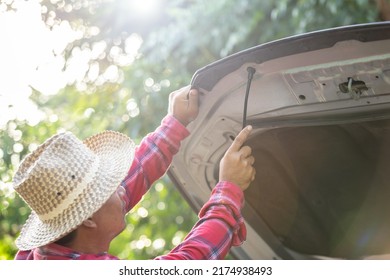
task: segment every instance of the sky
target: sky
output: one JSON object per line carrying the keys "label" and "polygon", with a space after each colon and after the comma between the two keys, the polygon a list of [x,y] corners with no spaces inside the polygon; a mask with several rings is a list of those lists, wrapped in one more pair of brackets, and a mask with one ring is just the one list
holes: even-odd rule
{"label": "sky", "polygon": [[[28,119],[31,125],[36,124],[42,116],[33,103],[28,99],[32,92],[31,85],[45,94],[53,94],[66,85],[66,77],[60,73],[64,63],[64,59],[60,54],[70,42],[74,41],[79,35],[70,28],[70,25],[65,23],[58,27],[51,30],[47,28],[42,20],[41,13],[41,5],[36,1],[15,1],[14,6],[16,11],[5,11],[6,7],[4,3],[0,4],[0,36],[2,43],[0,46],[0,74],[1,78],[0,87],[0,128],[3,127],[5,122],[9,119],[16,117],[20,119]],[[50,81],[46,78],[50,72]]]}
{"label": "sky", "polygon": [[[35,104],[29,100],[33,88],[45,95],[54,95],[68,84],[76,84],[86,76],[90,79],[116,80],[119,71],[115,66],[109,67],[100,78],[98,65],[89,63],[103,52],[108,51],[112,56],[116,56],[115,60],[118,65],[125,65],[132,64],[142,43],[142,38],[136,34],[131,34],[127,40],[124,54],[114,49],[106,50],[107,46],[104,41],[96,42],[90,50],[76,48],[72,51],[72,55],[66,62],[63,55],[66,46],[84,36],[81,32],[73,29],[68,21],[64,21],[50,29],[46,25],[41,18],[45,8],[38,0],[5,0],[0,3],[0,61],[0,129],[4,128],[8,120],[13,119],[27,120],[30,125],[35,125],[44,117]],[[151,16],[155,11],[157,0],[131,0],[131,8],[147,16]],[[7,10],[7,4],[12,3],[13,10]]]}

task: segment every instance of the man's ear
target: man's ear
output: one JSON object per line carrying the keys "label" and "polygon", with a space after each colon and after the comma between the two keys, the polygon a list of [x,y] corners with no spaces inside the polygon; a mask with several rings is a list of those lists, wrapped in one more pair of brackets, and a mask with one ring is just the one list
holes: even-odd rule
{"label": "man's ear", "polygon": [[97,228],[97,224],[95,222],[92,218],[88,218],[87,220],[83,221],[82,225],[89,228]]}

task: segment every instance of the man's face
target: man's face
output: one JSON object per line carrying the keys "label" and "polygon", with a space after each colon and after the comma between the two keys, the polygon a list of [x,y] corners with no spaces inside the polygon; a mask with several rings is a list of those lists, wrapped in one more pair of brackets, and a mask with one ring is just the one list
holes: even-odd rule
{"label": "man's face", "polygon": [[123,231],[126,225],[125,220],[125,216],[126,214],[124,198],[125,194],[125,190],[121,185],[117,189],[106,202],[92,217],[98,227],[99,234],[103,234],[107,237],[113,238]]}

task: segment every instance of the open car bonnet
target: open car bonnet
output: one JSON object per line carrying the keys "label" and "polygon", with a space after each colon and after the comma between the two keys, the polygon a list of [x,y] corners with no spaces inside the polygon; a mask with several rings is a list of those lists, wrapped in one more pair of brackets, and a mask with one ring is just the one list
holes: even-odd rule
{"label": "open car bonnet", "polygon": [[248,231],[247,240],[242,246],[233,249],[232,253],[239,259],[304,259],[329,258],[358,259],[370,256],[390,253],[390,29],[390,22],[384,22],[329,29],[295,36],[267,43],[238,53],[206,66],[195,73],[191,84],[201,91],[199,117],[187,127],[192,133],[183,143],[180,151],[175,157],[168,174],[174,183],[196,212],[208,200],[211,190],[218,181],[219,161],[245,122],[252,125],[254,129],[247,143],[251,147],[255,157],[256,179],[245,192],[246,203],[243,212]]}

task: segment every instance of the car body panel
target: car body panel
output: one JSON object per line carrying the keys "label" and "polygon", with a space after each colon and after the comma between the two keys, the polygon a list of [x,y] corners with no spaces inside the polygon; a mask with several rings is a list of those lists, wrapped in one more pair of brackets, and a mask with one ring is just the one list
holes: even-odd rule
{"label": "car body panel", "polygon": [[[175,156],[168,174],[194,210],[198,211],[207,200],[211,190],[218,181],[219,161],[244,123],[251,124],[254,130],[248,142],[256,159],[256,179],[245,193],[246,201],[243,213],[248,229],[247,242],[232,251],[239,259],[314,259],[333,258],[354,259],[372,255],[390,253],[390,243],[386,239],[390,232],[390,222],[386,221],[384,213],[390,213],[388,200],[390,189],[385,183],[389,181],[390,151],[387,147],[390,128],[390,22],[363,24],[313,32],[271,42],[238,53],[206,66],[195,73],[191,84],[201,91],[199,117],[188,126],[191,136],[183,142],[180,152]],[[248,91],[247,118],[244,118],[245,96]],[[248,68],[255,69],[253,80],[249,80]]]}

